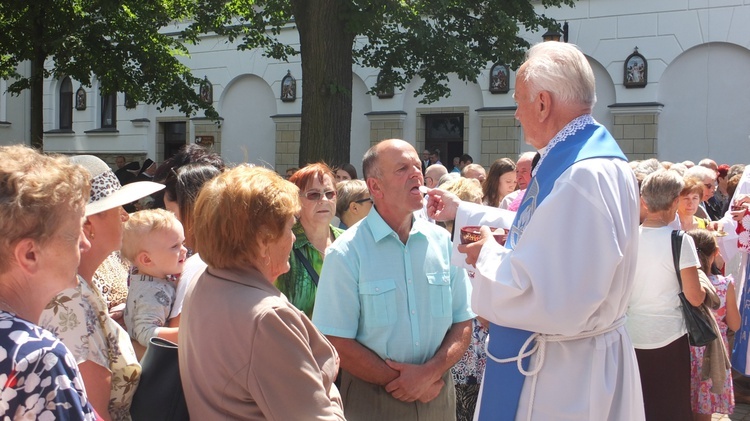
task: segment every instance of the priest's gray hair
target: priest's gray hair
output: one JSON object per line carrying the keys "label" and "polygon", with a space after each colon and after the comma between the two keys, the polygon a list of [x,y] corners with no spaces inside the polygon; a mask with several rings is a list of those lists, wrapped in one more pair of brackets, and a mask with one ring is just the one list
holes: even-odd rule
{"label": "priest's gray hair", "polygon": [[684,187],[684,182],[683,178],[678,172],[670,170],[659,170],[648,175],[644,180],[641,186],[641,196],[649,212],[659,212],[669,210]]}
{"label": "priest's gray hair", "polygon": [[575,105],[584,105],[592,109],[596,103],[595,80],[592,68],[586,58],[576,45],[567,43],[550,41],[536,44],[527,52],[527,59],[517,77],[522,78],[528,84],[532,99],[541,91],[550,92],[553,98],[564,103]]}

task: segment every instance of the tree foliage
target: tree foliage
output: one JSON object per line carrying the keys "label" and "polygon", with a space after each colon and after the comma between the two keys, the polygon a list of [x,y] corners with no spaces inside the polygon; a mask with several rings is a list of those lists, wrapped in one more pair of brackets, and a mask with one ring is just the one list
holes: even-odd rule
{"label": "tree foliage", "polygon": [[[490,62],[502,61],[517,69],[529,44],[518,35],[521,28],[532,31],[560,26],[551,18],[537,14],[530,0],[331,0],[198,0],[191,14],[196,20],[184,34],[187,39],[197,42],[201,33],[212,31],[240,41],[240,49],[263,48],[269,57],[283,60],[301,52],[303,74],[302,111],[302,143],[300,153],[300,164],[322,160],[336,164],[349,161],[349,132],[351,124],[351,65],[355,64],[383,70],[377,86],[371,87],[371,94],[389,87],[403,88],[417,76],[423,83],[413,94],[427,104],[449,95],[448,80],[453,77],[473,83]],[[351,52],[347,69],[329,69],[323,73],[311,70],[310,62],[316,62],[314,69],[326,69],[333,53],[341,55],[341,44]],[[300,50],[280,42],[278,35],[283,27],[290,24],[297,25],[300,37]],[[337,109],[341,106],[349,116],[322,117],[314,111],[321,109]],[[535,2],[547,7],[573,5],[574,0],[543,0]]]}
{"label": "tree foliage", "polygon": [[[68,76],[90,87],[93,77],[97,77],[102,93],[123,92],[132,100],[154,104],[160,109],[175,107],[188,116],[203,108],[210,117],[218,116],[210,104],[202,103],[196,89],[199,79],[193,76],[189,68],[179,61],[178,56],[187,54],[187,50],[178,38],[159,31],[176,21],[187,17],[188,5],[184,0],[5,0],[0,3],[0,77],[11,80],[7,91],[17,94],[28,88],[32,90],[32,144],[41,148],[43,79],[50,77],[60,78]],[[18,65],[25,61],[31,62],[31,75],[22,75],[17,72]]]}

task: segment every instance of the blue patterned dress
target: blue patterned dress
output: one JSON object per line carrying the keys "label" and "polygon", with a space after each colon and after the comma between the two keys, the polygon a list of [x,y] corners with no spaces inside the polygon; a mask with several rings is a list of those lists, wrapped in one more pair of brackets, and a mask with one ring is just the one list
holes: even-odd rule
{"label": "blue patterned dress", "polygon": [[95,414],[87,399],[83,383],[74,357],[61,341],[48,331],[5,311],[0,311],[0,419],[73,420],[96,420]]}

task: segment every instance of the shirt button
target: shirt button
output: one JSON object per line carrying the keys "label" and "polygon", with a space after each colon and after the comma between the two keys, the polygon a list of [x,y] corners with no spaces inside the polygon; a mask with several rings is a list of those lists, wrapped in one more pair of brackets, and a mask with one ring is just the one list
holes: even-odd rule
{"label": "shirt button", "polygon": [[375,291],[378,292],[380,291],[380,288],[375,288]]}
{"label": "shirt button", "polygon": [[415,346],[419,346],[419,342],[415,342]]}
{"label": "shirt button", "polygon": [[416,311],[414,310],[411,311],[412,314],[416,314]]}

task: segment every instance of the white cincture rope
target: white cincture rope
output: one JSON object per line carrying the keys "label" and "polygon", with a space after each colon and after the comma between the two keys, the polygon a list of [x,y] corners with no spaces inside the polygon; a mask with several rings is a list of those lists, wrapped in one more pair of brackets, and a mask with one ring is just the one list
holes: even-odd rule
{"label": "white cincture rope", "polygon": [[[506,358],[498,358],[491,354],[489,350],[489,344],[490,338],[488,335],[485,345],[486,355],[494,361],[498,363],[508,363],[516,361],[519,372],[526,376],[533,376],[530,393],[529,408],[527,416],[527,420],[531,420],[532,411],[534,402],[537,376],[542,367],[544,362],[547,342],[564,342],[588,338],[608,333],[617,329],[625,324],[626,318],[623,316],[608,327],[600,330],[594,330],[581,333],[573,336],[551,335],[547,335],[539,333],[534,333],[528,338],[520,349],[517,356]],[[524,370],[521,360],[535,354],[534,366],[530,371]],[[531,342],[535,342],[532,347]]]}

